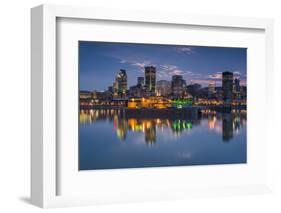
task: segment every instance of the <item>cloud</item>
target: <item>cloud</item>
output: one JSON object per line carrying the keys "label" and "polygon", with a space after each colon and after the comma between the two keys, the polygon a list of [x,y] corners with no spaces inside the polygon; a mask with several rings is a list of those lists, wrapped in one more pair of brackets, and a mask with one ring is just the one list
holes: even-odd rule
{"label": "cloud", "polygon": [[221,80],[217,80],[211,79],[213,80],[209,79],[193,79],[189,81],[191,82],[190,83],[194,84],[195,83],[200,84],[204,86],[206,86],[210,84],[211,83],[216,83],[214,84],[219,85],[221,84]]}
{"label": "cloud", "polygon": [[146,60],[142,60],[144,61],[141,60],[137,61],[139,60],[128,60],[122,59],[120,62],[120,63],[125,64],[127,64],[138,67],[139,68],[143,68],[147,66],[153,65],[150,61]]}
{"label": "cloud", "polygon": [[147,66],[152,65],[150,61],[145,61],[141,62],[136,62],[131,64],[131,65],[136,66],[140,68],[145,68]]}
{"label": "cloud", "polygon": [[[222,72],[218,72],[216,73],[210,74],[207,76],[211,79],[222,79]],[[241,75],[241,72],[239,71],[232,71],[233,73],[233,77],[236,78],[240,79]]]}
{"label": "cloud", "polygon": [[127,60],[123,59],[119,62],[123,64],[127,63]]}
{"label": "cloud", "polygon": [[233,71],[233,74],[236,75],[241,75],[241,72],[239,71]]}
{"label": "cloud", "polygon": [[222,73],[220,72],[216,72],[218,73],[210,74],[207,76],[211,79],[222,79]]}
{"label": "cloud", "polygon": [[169,64],[163,64],[165,65],[160,65],[158,69],[157,70],[157,75],[161,78],[167,78],[172,79],[170,78],[174,75],[181,75],[185,77],[189,75],[192,75],[192,72],[190,71],[184,70],[175,65]]}
{"label": "cloud", "polygon": [[194,47],[176,47],[176,52],[181,53],[188,55],[190,55],[194,53]]}
{"label": "cloud", "polygon": [[242,75],[240,71],[233,71],[234,78],[236,78],[240,79]]}
{"label": "cloud", "polygon": [[148,60],[127,60],[124,59],[120,60],[120,63],[125,64],[125,63],[135,67],[139,68],[138,71],[142,73],[144,72],[144,68],[147,66],[155,66],[157,71],[156,72],[158,78],[162,79],[166,79],[170,80],[171,79],[173,75],[181,75],[183,76],[192,75],[194,74],[190,71],[184,70],[175,65],[171,64],[155,64]]}

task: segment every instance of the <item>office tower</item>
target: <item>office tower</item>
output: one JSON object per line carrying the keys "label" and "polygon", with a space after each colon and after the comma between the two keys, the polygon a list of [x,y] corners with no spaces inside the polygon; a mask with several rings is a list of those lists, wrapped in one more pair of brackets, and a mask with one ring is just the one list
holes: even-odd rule
{"label": "office tower", "polygon": [[138,77],[137,80],[137,86],[139,87],[143,87],[144,85],[144,77]]}
{"label": "office tower", "polygon": [[157,96],[166,96],[170,95],[171,91],[171,85],[170,81],[164,80],[159,80],[161,81],[157,81],[156,86],[156,92]]}
{"label": "office tower", "polygon": [[120,70],[117,75],[116,77],[115,86],[115,90],[116,88],[118,92],[118,96],[120,97],[124,97],[126,96],[127,88],[127,78],[126,71],[124,69],[120,69]]}
{"label": "office tower", "polygon": [[194,97],[197,97],[199,94],[201,87],[201,85],[199,84],[195,83],[193,84],[187,85],[186,90],[187,90],[187,94],[188,93]]}
{"label": "office tower", "polygon": [[222,82],[223,96],[223,100],[225,104],[230,104],[232,103],[233,95],[233,74],[234,73],[230,72],[227,71],[222,73]]}
{"label": "office tower", "polygon": [[173,77],[172,75],[172,80],[171,87],[173,96],[177,98],[182,97],[184,96],[186,89],[186,82],[183,78],[183,76],[179,75],[174,75]]}
{"label": "office tower", "polygon": [[210,82],[208,86],[208,97],[213,97],[216,92],[216,88],[215,90],[216,87],[215,82]]}
{"label": "office tower", "polygon": [[156,68],[153,66],[148,66],[146,67],[145,68],[145,85],[148,89],[151,95],[155,95],[156,79]]}
{"label": "office tower", "polygon": [[240,88],[241,90],[240,85],[240,81],[237,77],[234,81],[234,92],[233,90],[234,94],[235,98],[234,96],[235,99],[240,99]]}

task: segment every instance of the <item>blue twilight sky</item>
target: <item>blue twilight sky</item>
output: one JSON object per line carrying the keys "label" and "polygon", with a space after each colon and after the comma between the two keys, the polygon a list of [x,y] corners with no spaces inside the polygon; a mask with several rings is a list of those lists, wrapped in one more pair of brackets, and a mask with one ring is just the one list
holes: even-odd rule
{"label": "blue twilight sky", "polygon": [[239,78],[242,85],[246,85],[247,53],[247,48],[241,48],[210,47],[188,46],[169,45],[147,44],[135,44],[123,43],[101,42],[97,42],[79,41],[79,62],[80,90],[104,90],[113,84],[116,75],[120,69],[126,69],[128,80],[128,88],[137,83],[137,77],[144,76],[144,67],[148,65],[152,65],[156,66],[156,71],[157,75],[156,80],[171,80],[172,75],[178,74],[183,76],[187,83],[198,83],[205,87],[211,82],[215,82],[217,86],[221,86],[221,73],[226,70],[234,73],[234,77]]}

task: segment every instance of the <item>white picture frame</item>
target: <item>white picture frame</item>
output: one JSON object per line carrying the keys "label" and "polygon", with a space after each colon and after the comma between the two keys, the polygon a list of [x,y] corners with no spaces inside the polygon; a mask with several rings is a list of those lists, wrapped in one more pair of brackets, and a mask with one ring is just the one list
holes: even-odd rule
{"label": "white picture frame", "polygon": [[[153,193],[143,194],[135,194],[131,191],[125,191],[129,193],[121,197],[117,194],[110,196],[110,189],[106,191],[103,195],[92,196],[87,194],[83,195],[58,195],[58,175],[61,169],[58,165],[59,154],[57,144],[58,134],[56,126],[58,117],[57,110],[58,105],[57,94],[57,90],[59,82],[57,78],[57,50],[58,46],[57,41],[57,22],[59,18],[69,19],[98,20],[140,23],[152,23],[157,25],[178,26],[197,26],[219,28],[225,28],[231,31],[233,29],[247,29],[260,30],[264,32],[265,51],[264,66],[264,73],[266,78],[264,79],[265,87],[261,89],[266,99],[262,105],[261,110],[267,109],[271,108],[273,101],[270,91],[273,90],[272,79],[274,78],[273,73],[273,21],[269,19],[205,16],[197,15],[156,13],[141,11],[128,11],[107,9],[66,6],[42,5],[31,9],[31,51],[32,61],[31,65],[32,81],[31,95],[32,99],[31,108],[31,196],[32,203],[43,208],[53,207],[83,205],[87,205],[99,203],[107,203],[148,200],[163,200],[167,199],[203,196],[242,194],[270,192],[270,161],[266,161],[264,167],[259,172],[264,173],[265,178],[255,184],[237,183],[233,182],[233,185],[223,185],[211,186],[208,188],[204,186],[200,187],[200,183],[187,191],[185,188],[181,189],[171,187],[165,190],[157,190]],[[263,134],[265,141],[261,141],[266,147],[270,146],[270,120],[272,116],[266,116],[267,122],[266,130]],[[156,169],[149,169],[156,175],[160,175]],[[130,173],[128,170],[121,170],[122,175]],[[175,168],[167,168],[171,173],[176,172]],[[268,158],[268,153],[264,150],[262,154]],[[184,167],[178,172],[183,172]],[[99,178],[103,177],[100,173]],[[274,112],[268,112],[269,115]],[[104,177],[108,175],[104,173]]]}

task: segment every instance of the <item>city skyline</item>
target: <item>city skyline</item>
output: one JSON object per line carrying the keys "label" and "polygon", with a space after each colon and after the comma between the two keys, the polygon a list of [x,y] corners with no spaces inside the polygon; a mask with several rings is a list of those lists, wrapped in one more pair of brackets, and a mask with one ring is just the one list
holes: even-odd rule
{"label": "city skyline", "polygon": [[247,52],[246,48],[207,47],[191,46],[166,45],[146,44],[113,43],[103,42],[97,42],[79,41],[79,61],[80,83],[80,90],[91,90],[103,91],[108,89],[108,86],[112,86],[116,75],[120,69],[126,70],[128,80],[127,88],[137,84],[138,77],[144,77],[145,66],[154,66],[156,69],[156,81],[165,80],[171,81],[173,75],[182,75],[187,85],[194,83],[200,84],[205,88],[212,82],[221,87],[222,76],[222,72],[227,71],[233,72],[235,78],[239,78],[241,85],[246,85],[246,56]]}
{"label": "city skyline", "polygon": [[183,166],[243,163],[247,163],[247,89],[246,74],[247,48],[203,47],[170,45],[87,42],[79,42],[79,74],[80,80],[79,103],[80,112],[79,117],[79,170],[158,167],[167,166]]}

